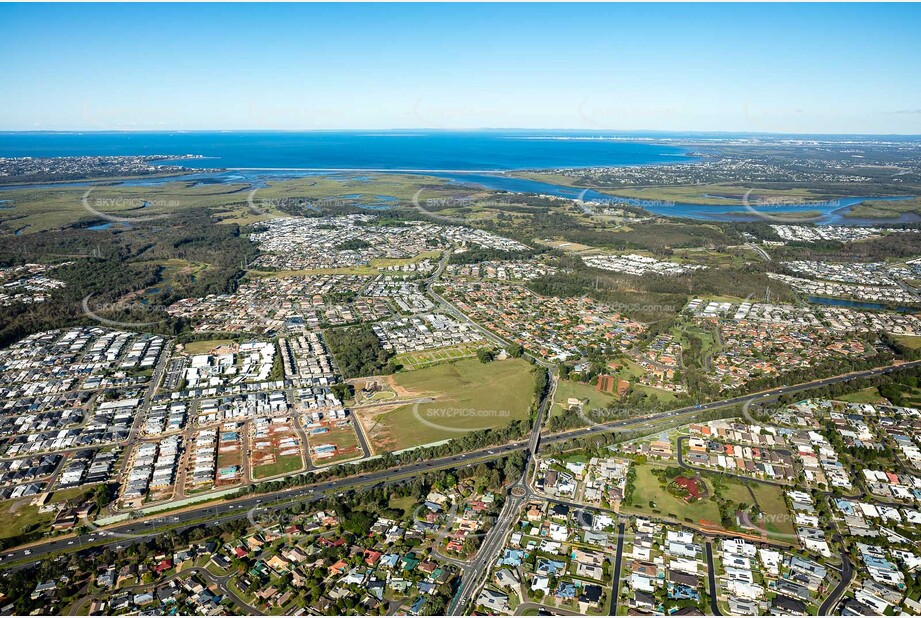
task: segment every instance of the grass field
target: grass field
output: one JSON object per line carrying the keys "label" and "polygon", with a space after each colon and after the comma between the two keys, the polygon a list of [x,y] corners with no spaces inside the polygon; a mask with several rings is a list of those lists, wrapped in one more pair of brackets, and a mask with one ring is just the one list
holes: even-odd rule
{"label": "grass field", "polygon": [[876,387],[870,387],[851,393],[837,397],[836,399],[853,403],[874,403],[886,401],[879,393]]}
{"label": "grass field", "polygon": [[581,400],[588,400],[587,404],[583,404],[583,408],[587,411],[604,408],[614,402],[615,398],[611,395],[600,392],[592,385],[570,380],[560,380],[555,391],[553,405],[551,409],[551,415],[559,415],[568,411],[569,407],[567,403],[568,399],[573,398]]}
{"label": "grass field", "polygon": [[591,251],[593,248],[587,245],[578,243],[559,240],[553,240],[549,241],[538,241],[540,244],[552,247],[558,249],[571,252],[579,253]]}
{"label": "grass field", "polygon": [[384,268],[392,266],[403,266],[416,263],[421,262],[427,259],[433,259],[437,258],[442,254],[438,251],[427,251],[410,258],[378,258],[370,260],[370,265],[377,268]]}
{"label": "grass field", "polygon": [[669,403],[677,399],[677,396],[674,392],[649,386],[636,384],[632,387],[638,391],[657,398],[661,402]]}
{"label": "grass field", "polygon": [[399,497],[394,495],[391,498],[388,503],[388,508],[401,509],[406,514],[412,513],[417,504],[417,500],[412,496]]}
{"label": "grass field", "polygon": [[637,226],[629,231],[616,233],[612,235],[619,240],[646,248],[659,250],[669,248],[693,247],[710,244],[731,244],[731,240],[718,227],[706,224],[658,223],[654,225]]}
{"label": "grass field", "polygon": [[385,401],[394,399],[396,396],[393,391],[385,390],[387,391],[379,391],[372,394],[368,399],[370,401]]}
{"label": "grass field", "polygon": [[279,456],[274,463],[265,465],[257,466],[253,467],[253,479],[265,478],[286,473],[294,472],[303,467],[303,462],[301,456],[296,454]]}
{"label": "grass field", "polygon": [[751,505],[753,501],[750,493],[745,484],[740,481],[735,480],[727,476],[725,476],[720,479],[721,488],[719,492],[722,497],[733,503]]}
{"label": "grass field", "polygon": [[162,268],[161,274],[162,282],[158,283],[156,287],[169,287],[177,285],[177,278],[184,276],[188,276],[193,280],[199,275],[208,270],[210,264],[205,263],[191,262],[187,260],[179,259],[168,259],[164,260],[155,260],[148,262],[137,262],[138,265],[154,264]]}
{"label": "grass field", "polygon": [[391,174],[369,173],[354,174],[346,173],[332,173],[321,175],[290,179],[269,183],[269,187],[261,188],[253,198],[258,205],[265,201],[271,204],[282,202],[286,198],[314,200],[322,207],[351,206],[377,204],[390,198],[408,203],[421,187],[427,188],[419,198],[423,201],[430,198],[447,196],[457,192],[458,188],[450,187],[448,181],[440,178],[405,174]]}
{"label": "grass field", "polygon": [[756,500],[763,517],[760,521],[756,520],[755,525],[768,533],[768,536],[775,536],[779,539],[786,540],[795,535],[795,531],[792,518],[785,501],[782,488],[755,482],[750,483],[750,489],[741,480],[726,476],[720,476],[718,482],[720,496],[731,503],[744,505],[745,510],[750,508]]}
{"label": "grass field", "polygon": [[[702,499],[692,503],[687,503],[683,499],[673,496],[662,488],[658,479],[652,473],[654,466],[644,464],[635,466],[636,476],[632,507],[623,507],[625,511],[648,515],[662,515],[669,516],[682,520],[689,518],[695,522],[703,520],[712,524],[718,524],[720,519],[718,506],[708,499]],[[711,493],[713,488],[707,488]],[[650,507],[650,501],[654,506]]]}
{"label": "grass field", "polygon": [[[36,535],[48,529],[55,516],[55,512],[39,513],[39,507],[31,504],[34,496],[0,501],[0,539],[7,539],[24,536],[29,537]],[[93,489],[85,487],[54,491],[49,502],[54,503],[65,502],[78,497]]]}
{"label": "grass field", "polygon": [[433,365],[474,357],[478,348],[482,346],[482,341],[454,346],[404,353],[395,356],[394,361],[402,366],[409,371]]}
{"label": "grass field", "polygon": [[31,505],[32,497],[13,500],[4,500],[0,506],[0,539],[6,539],[46,529],[54,518],[54,513],[38,513],[38,507]]}
{"label": "grass field", "polygon": [[392,376],[393,387],[400,399],[419,398],[434,398],[433,402],[400,406],[385,412],[375,409],[357,412],[376,453],[387,452],[458,437],[470,431],[505,426],[513,420],[526,418],[532,401],[534,382],[530,364],[518,358],[484,364],[475,358],[450,363],[446,363]]}
{"label": "grass field", "polygon": [[[644,369],[627,357],[618,361],[621,366],[619,370],[609,372],[616,380],[623,379],[629,380],[632,378],[638,378],[644,375]],[[676,394],[670,391],[636,383],[631,388],[635,390],[655,397],[663,402],[669,402],[673,401],[677,398]]]}
{"label": "grass field", "polygon": [[737,255],[733,253],[717,251],[704,248],[690,248],[675,250],[671,260],[681,264],[687,264],[704,265],[713,267],[736,266],[743,266],[747,260],[741,255]]}
{"label": "grass field", "polygon": [[921,348],[921,337],[915,336],[895,336],[896,340],[903,345],[913,350]]}
{"label": "grass field", "polygon": [[788,536],[796,534],[791,516],[780,488],[759,483],[754,483],[752,489],[762,512],[766,515],[765,520],[762,525],[768,531]]}
{"label": "grass field", "polygon": [[195,341],[183,344],[183,348],[184,352],[190,355],[205,354],[209,353],[216,347],[232,344],[233,342],[227,339],[215,339],[213,340],[209,340]]}

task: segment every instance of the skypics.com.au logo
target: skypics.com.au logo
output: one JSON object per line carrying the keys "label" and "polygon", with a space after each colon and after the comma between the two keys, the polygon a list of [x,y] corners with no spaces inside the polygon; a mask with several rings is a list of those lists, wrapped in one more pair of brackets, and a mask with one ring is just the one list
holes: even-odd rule
{"label": "skypics.com.au logo", "polygon": [[126,213],[142,210],[165,208],[175,208],[179,206],[179,200],[147,200],[139,198],[119,197],[90,197],[97,187],[91,187],[82,195],[81,204],[85,210],[96,217],[115,223],[132,224],[167,219],[171,214],[164,213],[145,215],[133,215],[115,214],[115,212]]}
{"label": "skypics.com.au logo", "polygon": [[742,198],[742,203],[746,211],[759,219],[773,223],[790,225],[820,222],[826,218],[824,211],[830,208],[833,210],[841,207],[840,201],[834,200],[830,201],[808,200],[784,196],[760,196],[756,198],[751,197],[755,189],[748,189]]}
{"label": "skypics.com.au logo", "polygon": [[341,196],[330,196],[319,198],[297,197],[293,196],[281,197],[268,197],[264,196],[256,197],[260,189],[256,188],[249,193],[247,199],[247,205],[252,212],[259,216],[273,216],[277,213],[282,213],[288,215],[301,216],[311,214],[315,215],[328,209],[339,209],[357,206],[357,201]]}
{"label": "skypics.com.au logo", "polygon": [[[622,198],[614,196],[607,196],[602,193],[603,188],[585,188],[575,200],[576,205],[585,213],[593,213],[599,210],[613,209],[626,206],[645,209],[647,210],[659,208],[670,208],[676,206],[676,202],[669,200],[656,200],[629,198]],[[599,193],[599,197],[585,199],[589,192]]]}
{"label": "skypics.com.au logo", "polygon": [[[497,410],[469,408],[429,408],[420,411],[421,403],[413,404],[412,413],[413,417],[422,424],[437,430],[453,433],[466,433],[494,428],[495,422],[485,422],[490,419],[508,422],[511,416],[510,410]],[[476,419],[471,423],[469,419]],[[450,422],[455,420],[457,424]]]}
{"label": "skypics.com.au logo", "polygon": [[135,321],[115,320],[104,317],[99,313],[117,312],[122,313],[129,312],[133,310],[145,313],[149,313],[153,311],[166,311],[166,306],[140,304],[134,305],[126,301],[104,304],[91,307],[91,299],[95,295],[91,293],[82,299],[82,310],[84,315],[104,325],[119,328],[134,329],[155,326],[164,320],[144,321]]}
{"label": "skypics.com.au logo", "polygon": [[463,218],[439,214],[437,210],[452,208],[466,208],[472,206],[475,202],[472,196],[440,198],[433,198],[426,200],[421,199],[424,189],[419,189],[412,197],[411,202],[418,212],[429,219],[443,223],[454,225],[465,225],[467,221]]}

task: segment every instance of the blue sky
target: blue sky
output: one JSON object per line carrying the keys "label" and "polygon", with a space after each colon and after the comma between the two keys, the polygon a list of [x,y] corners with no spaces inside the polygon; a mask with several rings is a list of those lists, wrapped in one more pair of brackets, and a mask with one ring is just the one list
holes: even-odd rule
{"label": "blue sky", "polygon": [[0,14],[0,130],[316,129],[455,128],[505,127],[640,130],[921,134],[921,5],[822,4],[764,5],[434,4],[344,5],[156,4],[96,5],[2,4]]}

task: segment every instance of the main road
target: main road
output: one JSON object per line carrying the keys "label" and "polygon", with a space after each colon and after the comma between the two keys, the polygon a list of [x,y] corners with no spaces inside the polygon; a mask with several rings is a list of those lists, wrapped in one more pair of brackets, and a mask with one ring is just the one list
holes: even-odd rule
{"label": "main road", "polygon": [[[518,451],[529,452],[534,441],[532,432],[528,439],[460,454],[423,461],[416,461],[393,468],[360,474],[299,487],[225,501],[219,504],[209,503],[145,520],[130,521],[80,535],[61,537],[6,551],[0,558],[0,569],[14,562],[18,564],[36,562],[45,556],[76,551],[92,546],[129,544],[154,537],[165,529],[183,529],[205,522],[218,522],[246,517],[248,510],[259,507],[278,509],[313,500],[328,492],[334,493],[413,478],[430,471],[455,469],[503,457]],[[727,406],[762,400],[811,388],[890,373],[894,371],[921,366],[921,361],[914,361],[850,373],[792,386],[778,388],[701,405],[687,407],[646,416],[610,422],[556,434],[540,434],[540,443],[551,444],[646,425],[655,421],[690,415]],[[545,405],[536,420],[542,420]],[[535,431],[540,432],[540,425],[535,421]]]}

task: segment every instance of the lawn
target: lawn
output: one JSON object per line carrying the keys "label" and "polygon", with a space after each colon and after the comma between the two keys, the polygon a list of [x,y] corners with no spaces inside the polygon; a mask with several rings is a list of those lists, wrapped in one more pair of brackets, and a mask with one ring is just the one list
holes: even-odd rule
{"label": "lawn", "polygon": [[0,506],[0,539],[7,539],[38,532],[45,531],[55,516],[53,512],[39,513],[38,507],[31,505],[32,497],[13,500],[4,500]]}
{"label": "lawn", "polygon": [[781,488],[761,483],[751,482],[751,492],[742,481],[726,476],[721,476],[718,482],[720,496],[734,504],[743,504],[747,510],[753,503],[752,492],[764,517],[761,521],[755,521],[755,525],[760,527],[767,532],[769,536],[775,535],[781,539],[788,539],[795,534],[792,518],[786,504]]}
{"label": "lawn", "polygon": [[[633,494],[632,506],[624,506],[624,510],[639,514],[655,516],[659,515],[670,516],[680,520],[689,518],[695,522],[702,520],[718,525],[720,521],[719,511],[717,505],[708,499],[704,499],[689,503],[663,490],[658,479],[652,473],[654,466],[645,464],[634,466],[636,471],[635,488]],[[650,508],[650,502],[656,506]],[[708,491],[712,491],[708,485]]]}
{"label": "lawn", "polygon": [[913,350],[921,348],[921,336],[911,336],[904,335],[900,336],[895,336],[895,339],[901,344]]}
{"label": "lawn", "polygon": [[763,524],[766,530],[784,535],[788,538],[795,534],[792,518],[783,496],[781,488],[759,483],[755,483],[752,488],[761,510],[767,517],[767,521]]}
{"label": "lawn", "polygon": [[303,462],[300,454],[292,454],[277,457],[275,463],[253,467],[253,478],[258,479],[270,477],[286,473],[291,473],[300,470],[303,466]]}
{"label": "lawn", "polygon": [[215,348],[220,346],[229,345],[233,343],[231,340],[225,339],[216,339],[212,340],[195,341],[183,344],[183,349],[185,353],[190,355],[207,354],[211,352]]}
{"label": "lawn", "polygon": [[388,507],[394,509],[399,509],[403,511],[404,515],[411,513],[415,508],[417,503],[417,499],[410,495],[411,496],[398,497],[394,495],[389,501]]}
{"label": "lawn", "polygon": [[665,403],[670,403],[677,399],[677,395],[671,391],[638,384],[632,386],[635,390],[657,398],[659,400]]}
{"label": "lawn", "polygon": [[[31,496],[12,500],[3,500],[0,504],[0,539],[8,539],[23,536],[23,542],[29,538],[46,531],[55,516],[55,512],[39,513],[39,507],[31,505],[35,496]],[[52,492],[53,493],[48,503],[59,503],[71,500],[92,491],[92,488],[82,487]]]}
{"label": "lawn", "polygon": [[372,394],[368,399],[370,401],[385,401],[389,400],[394,399],[396,395],[393,391],[385,390],[387,391],[379,391]]}
{"label": "lawn", "polygon": [[569,408],[567,402],[571,397],[583,401],[588,400],[587,404],[583,403],[583,408],[587,411],[605,408],[616,400],[612,395],[600,392],[593,385],[569,380],[560,380],[554,394],[554,401],[551,410],[552,415],[557,416],[567,412]]}
{"label": "lawn", "polygon": [[879,392],[876,387],[870,387],[838,397],[836,399],[852,403],[870,403],[885,402],[884,398],[880,396]]}
{"label": "lawn", "polygon": [[359,415],[376,453],[393,451],[459,437],[471,431],[502,427],[514,420],[527,418],[533,395],[534,382],[531,365],[521,359],[512,359],[484,364],[476,359],[468,359],[397,374],[392,377],[393,387],[400,399],[415,398],[433,398],[433,402],[404,405],[382,412],[377,408]]}

